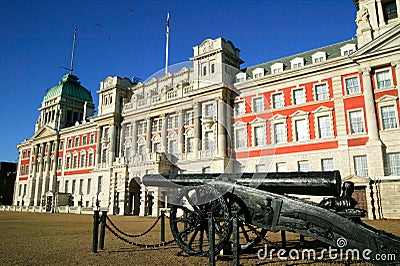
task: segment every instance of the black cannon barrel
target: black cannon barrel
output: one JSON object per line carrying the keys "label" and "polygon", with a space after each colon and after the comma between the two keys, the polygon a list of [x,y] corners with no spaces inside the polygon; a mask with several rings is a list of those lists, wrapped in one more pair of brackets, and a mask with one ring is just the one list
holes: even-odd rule
{"label": "black cannon barrel", "polygon": [[339,196],[341,191],[341,179],[339,171],[317,171],[313,172],[301,172],[257,173],[246,173],[218,174],[219,173],[208,174],[148,174],[143,177],[143,181],[144,185],[149,186],[168,187],[189,186],[211,183],[214,181],[219,181],[237,184],[256,188],[265,191],[281,194],[297,194],[304,195],[327,196]]}

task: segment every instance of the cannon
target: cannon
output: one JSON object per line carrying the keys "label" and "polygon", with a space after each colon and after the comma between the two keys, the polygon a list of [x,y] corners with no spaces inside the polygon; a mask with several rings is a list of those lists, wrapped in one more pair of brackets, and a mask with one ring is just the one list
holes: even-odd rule
{"label": "cannon", "polygon": [[[167,188],[171,199],[170,222],[171,231],[177,243],[183,251],[191,255],[205,256],[209,253],[207,241],[208,235],[208,213],[212,212],[214,218],[215,234],[214,254],[220,252],[229,242],[232,231],[232,216],[236,215],[238,219],[238,229],[242,236],[240,246],[242,251],[257,245],[267,232],[288,231],[311,237],[333,247],[340,248],[344,252],[356,249],[360,252],[368,249],[368,256],[372,258],[378,254],[393,254],[396,260],[392,263],[399,263],[400,257],[400,238],[394,235],[374,228],[362,222],[361,218],[365,216],[366,212],[355,207],[357,203],[352,197],[354,189],[354,184],[350,182],[344,182],[342,187],[339,171],[318,172],[256,173],[226,174],[150,174],[143,176],[143,184],[147,186],[154,186]],[[331,196],[318,203],[301,198],[296,195]],[[372,263],[388,265],[388,262],[374,261]]]}

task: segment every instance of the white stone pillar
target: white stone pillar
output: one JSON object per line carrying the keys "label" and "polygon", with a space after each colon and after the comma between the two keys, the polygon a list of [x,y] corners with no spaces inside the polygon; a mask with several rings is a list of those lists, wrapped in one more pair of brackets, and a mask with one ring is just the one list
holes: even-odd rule
{"label": "white stone pillar", "polygon": [[101,163],[101,146],[102,132],[103,128],[102,126],[98,126],[97,129],[97,135],[96,152],[96,156],[95,160],[96,168],[99,168],[99,166]]}
{"label": "white stone pillar", "polygon": [[49,175],[51,163],[51,156],[52,146],[53,142],[48,142],[46,146],[47,153],[46,157],[45,172],[43,176],[42,191],[42,193],[46,193],[49,189]]}
{"label": "white stone pillar", "polygon": [[381,0],[376,0],[376,3],[378,11],[378,19],[379,27],[381,27],[385,25],[384,15],[383,11],[382,4]]}
{"label": "white stone pillar", "polygon": [[38,145],[35,145],[33,148],[33,160],[31,166],[31,168],[32,174],[30,187],[28,191],[30,199],[30,206],[35,205],[34,203],[35,195],[35,187],[37,182],[36,178],[37,168],[37,163],[38,149]]}
{"label": "white stone pillar", "polygon": [[367,67],[369,68],[364,68],[362,69],[363,81],[364,95],[365,105],[365,109],[367,122],[369,141],[379,140],[379,133],[378,128],[376,111],[375,106],[375,102],[373,89],[372,85],[370,71],[371,73],[371,68]]}
{"label": "white stone pillar", "polygon": [[41,185],[41,179],[43,175],[44,151],[44,147],[45,147],[43,143],[41,143],[40,146],[40,151],[41,155],[38,164],[39,162],[39,167],[36,180],[35,188],[35,192],[34,205],[36,206],[40,206],[41,204],[40,200],[41,198],[41,189],[40,191]]}
{"label": "white stone pillar", "polygon": [[201,131],[202,124],[201,123],[201,104],[198,102],[197,101],[194,105],[194,157],[198,159],[200,147]]}
{"label": "white stone pillar", "polygon": [[217,149],[218,153],[217,154],[222,157],[226,156],[226,119],[225,104],[223,100],[217,100],[216,104],[217,108],[217,125],[218,123],[217,132],[217,141],[218,145]]}
{"label": "white stone pillar", "polygon": [[398,18],[400,18],[400,0],[396,0],[397,14]]}
{"label": "white stone pillar", "polygon": [[185,134],[184,125],[184,114],[183,110],[179,110],[178,113],[178,152],[181,153],[181,154],[185,152],[184,147],[184,142],[185,144],[184,137],[185,139],[184,132]]}
{"label": "white stone pillar", "polygon": [[116,146],[116,126],[114,122],[113,122],[110,127],[110,138],[109,155],[108,162],[109,166],[112,166],[114,162],[115,158]]}
{"label": "white stone pillar", "polygon": [[152,139],[151,141],[152,133],[152,123],[153,119],[151,117],[147,117],[147,121],[146,126],[147,127],[146,134],[146,153],[149,154],[151,153],[152,149]]}
{"label": "white stone pillar", "polygon": [[120,136],[119,153],[119,157],[123,157],[124,155],[124,151],[123,153],[124,148],[125,134],[127,128],[129,128],[125,125],[127,124],[123,124],[121,127]]}
{"label": "white stone pillar", "polygon": [[161,144],[161,152],[166,153],[168,149],[167,148],[167,133],[168,135],[167,126],[167,118],[165,114],[163,114],[162,116],[161,114],[162,123],[162,127]]}
{"label": "white stone pillar", "polygon": [[138,140],[137,135],[138,133],[137,122],[138,121],[134,120],[132,122],[132,153],[135,154],[137,153],[137,138]]}
{"label": "white stone pillar", "polygon": [[53,163],[52,170],[50,178],[49,189],[54,192],[58,192],[57,187],[57,179],[58,153],[59,145],[59,141],[58,138],[55,142],[55,147],[53,155]]}

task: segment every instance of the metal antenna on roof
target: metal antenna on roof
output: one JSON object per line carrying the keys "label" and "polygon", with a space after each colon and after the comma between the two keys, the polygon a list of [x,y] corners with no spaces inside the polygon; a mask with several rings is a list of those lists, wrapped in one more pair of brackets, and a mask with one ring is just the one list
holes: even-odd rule
{"label": "metal antenna on roof", "polygon": [[76,36],[77,30],[75,27],[74,32],[74,37],[72,49],[72,54],[70,67],[69,71],[70,69],[70,74],[72,74],[73,69],[74,53],[75,46],[76,40]]}

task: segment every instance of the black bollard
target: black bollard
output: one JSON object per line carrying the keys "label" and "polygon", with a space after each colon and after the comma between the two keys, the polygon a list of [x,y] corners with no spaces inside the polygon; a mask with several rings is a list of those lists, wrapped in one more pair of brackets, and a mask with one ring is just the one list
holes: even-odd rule
{"label": "black bollard", "polygon": [[215,228],[213,216],[213,212],[208,212],[208,222],[209,240],[208,238],[209,244],[209,266],[215,266],[215,256],[214,252],[215,244]]}
{"label": "black bollard", "polygon": [[241,247],[239,241],[239,234],[238,221],[237,214],[235,211],[233,214],[233,229],[232,233],[233,239],[233,265],[236,266],[240,265],[239,261],[240,249]]}
{"label": "black bollard", "polygon": [[305,246],[305,242],[304,235],[300,234],[300,239],[299,243],[300,247],[304,247]]}
{"label": "black bollard", "polygon": [[97,253],[98,241],[98,234],[99,216],[99,211],[97,210],[94,211],[93,220],[93,234],[92,251],[93,253]]}
{"label": "black bollard", "polygon": [[104,249],[105,231],[107,216],[107,211],[103,211],[100,220],[101,224],[100,229],[100,236],[99,249],[102,250]]}
{"label": "black bollard", "polygon": [[281,230],[281,234],[282,248],[286,248],[286,232],[285,230]]}
{"label": "black bollard", "polygon": [[161,242],[165,242],[165,210],[162,210],[161,213],[161,220],[160,239]]}

